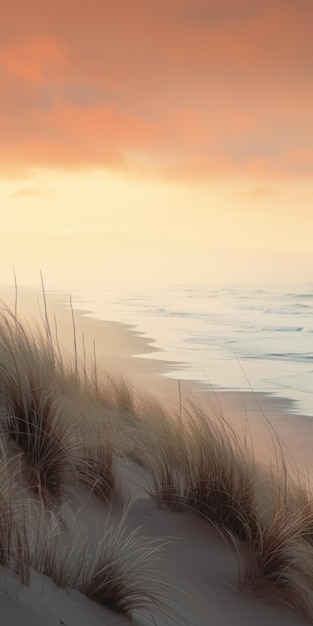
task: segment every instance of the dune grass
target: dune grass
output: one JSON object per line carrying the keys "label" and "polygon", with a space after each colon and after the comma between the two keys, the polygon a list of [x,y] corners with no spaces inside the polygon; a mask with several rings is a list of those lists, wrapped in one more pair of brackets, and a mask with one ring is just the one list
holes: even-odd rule
{"label": "dune grass", "polygon": [[0,329],[0,339],[1,361],[0,365],[1,397],[5,417],[2,421],[3,430],[16,444],[27,460],[27,477],[32,487],[44,499],[54,498],[58,499],[64,478],[64,472],[68,462],[68,425],[62,417],[60,409],[57,405],[54,396],[57,362],[50,342],[44,340],[43,336],[35,337],[34,333],[27,334],[22,323],[6,308],[2,314]]}
{"label": "dune grass", "polygon": [[117,469],[120,456],[130,459],[147,470],[151,478],[149,492],[159,505],[174,511],[188,511],[200,516],[219,529],[228,539],[238,558],[238,587],[264,592],[289,605],[309,622],[313,623],[313,509],[310,485],[290,478],[278,448],[276,452],[276,470],[261,468],[256,462],[252,451],[223,419],[208,414],[193,403],[172,409],[136,391],[124,380],[102,379],[97,369],[87,373],[85,357],[82,365],[76,351],[73,360],[63,358],[57,335],[52,334],[46,314],[44,318],[44,331],[32,327],[7,308],[3,307],[0,320],[0,409],[1,417],[0,462],[1,479],[0,490],[0,565],[12,569],[23,584],[28,584],[31,568],[37,569],[65,589],[78,589],[91,599],[112,609],[127,614],[155,605],[165,611],[163,599],[171,590],[156,574],[155,564],[162,551],[161,542],[147,538],[138,530],[130,532],[127,528],[127,516],[122,513],[104,522],[97,545],[92,547],[88,536],[71,528],[62,512],[65,495],[78,484],[108,510],[118,488]]}
{"label": "dune grass", "polygon": [[[167,587],[155,570],[155,563],[162,553],[162,542],[144,536],[139,529],[130,532],[126,526],[126,514],[106,514],[97,544],[93,545],[86,531],[71,526],[63,512],[62,502],[74,486],[79,484],[91,495],[108,504],[116,490],[116,463],[121,450],[115,432],[117,424],[131,415],[133,408],[132,392],[125,381],[119,382],[108,379],[105,385],[94,387],[86,372],[78,370],[78,359],[68,363],[60,357],[60,346],[54,343],[50,330],[39,333],[20,320],[5,306],[0,321],[0,402],[1,414],[0,467],[2,479],[0,486],[0,565],[11,569],[23,584],[29,584],[31,568],[53,579],[56,585],[68,590],[77,589],[91,599],[111,609],[129,615],[135,610],[147,610],[151,605],[163,610]],[[21,495],[15,494],[17,484],[21,485]],[[67,391],[67,402],[63,402]]]}
{"label": "dune grass", "polygon": [[250,449],[240,441],[228,424],[205,414],[202,409],[192,404],[187,410],[175,416],[166,414],[164,408],[160,410],[158,420],[146,418],[141,432],[145,443],[142,449],[140,462],[148,469],[152,477],[151,495],[161,507],[165,506],[174,511],[188,511],[200,516],[212,524],[228,537],[238,559],[238,589],[248,588],[259,593],[263,592],[290,606],[310,624],[313,620],[313,561],[312,538],[313,506],[311,493],[301,480],[291,479],[279,450],[276,450],[276,470],[258,466]]}
{"label": "dune grass", "polygon": [[143,610],[147,611],[151,607],[157,605],[158,609],[172,613],[166,605],[165,599],[169,591],[175,592],[175,586],[171,586],[161,579],[155,567],[156,561],[162,557],[163,545],[161,540],[148,538],[141,533],[139,528],[132,531],[127,530],[127,520],[128,508],[126,508],[119,521],[107,523],[103,536],[98,544],[94,555],[86,569],[79,588],[87,597],[116,611],[131,615],[133,611]]}
{"label": "dune grass", "polygon": [[191,510],[208,519],[219,527],[231,532],[240,539],[247,537],[255,523],[255,491],[257,476],[257,469],[252,455],[248,456],[248,450],[242,450],[239,441],[232,432],[223,425],[223,429],[213,418],[209,418],[200,408],[193,404],[178,418],[169,417],[164,410],[159,413],[158,420],[148,421],[148,427],[143,428],[143,435],[146,439],[141,456],[142,463],[150,470],[153,481],[153,487],[150,493],[161,506],[165,505],[172,510]]}
{"label": "dune grass", "polygon": [[114,431],[110,432],[108,427],[105,436],[100,425],[89,425],[85,424],[81,429],[80,434],[81,439],[78,453],[75,460],[75,467],[80,484],[90,493],[110,503],[116,488],[116,472],[117,454],[116,445],[114,442]]}
{"label": "dune grass", "polygon": [[3,436],[0,434],[0,508],[0,565],[4,567],[9,567],[16,575],[21,583],[26,586],[29,582],[30,566],[30,556],[29,541],[27,533],[27,529],[30,525],[30,517],[32,504],[24,495],[18,485],[18,480],[21,470],[21,459],[19,455],[15,456],[9,456]]}

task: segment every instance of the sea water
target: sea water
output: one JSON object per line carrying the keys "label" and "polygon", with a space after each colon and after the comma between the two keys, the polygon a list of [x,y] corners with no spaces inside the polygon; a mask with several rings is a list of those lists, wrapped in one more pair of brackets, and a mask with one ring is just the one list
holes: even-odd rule
{"label": "sea water", "polygon": [[112,320],[132,325],[135,331],[147,338],[152,348],[151,354],[135,355],[135,358],[151,358],[169,362],[163,376],[201,381],[223,390],[263,392],[289,400],[289,407],[292,411],[313,417],[313,284],[289,287],[266,286],[254,287],[217,287],[181,285],[164,288],[134,289],[106,289],[95,291],[78,291],[73,293],[74,308],[91,311],[90,316],[99,319]]}

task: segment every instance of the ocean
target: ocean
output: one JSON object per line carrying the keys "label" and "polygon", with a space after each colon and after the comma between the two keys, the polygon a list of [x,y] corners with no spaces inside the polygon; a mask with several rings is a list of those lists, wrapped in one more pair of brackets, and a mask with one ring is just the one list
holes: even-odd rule
{"label": "ocean", "polygon": [[170,362],[170,370],[163,375],[178,379],[196,380],[208,383],[213,389],[262,392],[289,400],[288,406],[292,412],[313,417],[313,284],[303,286],[283,287],[264,286],[254,287],[216,287],[181,285],[166,288],[132,289],[106,289],[94,291],[77,291],[72,294],[74,308],[91,311],[90,316],[99,319],[118,321],[132,325],[135,331],[148,338],[150,346],[159,350],[143,355],[135,355],[135,358],[152,358]]}

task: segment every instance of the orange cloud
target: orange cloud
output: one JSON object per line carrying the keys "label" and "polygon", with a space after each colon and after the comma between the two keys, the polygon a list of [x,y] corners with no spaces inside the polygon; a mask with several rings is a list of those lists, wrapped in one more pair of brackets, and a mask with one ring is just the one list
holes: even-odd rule
{"label": "orange cloud", "polygon": [[17,176],[43,164],[69,168],[102,165],[106,167],[125,168],[183,178],[206,177],[211,173],[268,172],[307,174],[313,171],[313,157],[310,149],[313,139],[313,94],[312,75],[313,41],[311,35],[313,8],[311,1],[271,0],[163,0],[153,3],[142,0],[118,0],[108,3],[98,0],[65,0],[39,4],[35,1],[11,0],[7,7],[0,48],[0,178],[15,170]]}
{"label": "orange cloud", "polygon": [[49,71],[49,64],[62,61],[63,55],[63,47],[51,37],[39,37],[30,40],[14,42],[14,41],[0,51],[0,64],[8,74],[19,79],[21,78],[30,81],[41,82],[46,78]]}

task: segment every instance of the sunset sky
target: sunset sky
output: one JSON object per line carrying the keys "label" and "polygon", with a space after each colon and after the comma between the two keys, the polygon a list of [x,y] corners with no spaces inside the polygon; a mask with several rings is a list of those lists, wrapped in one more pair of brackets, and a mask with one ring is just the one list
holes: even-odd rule
{"label": "sunset sky", "polygon": [[108,283],[191,282],[313,281],[313,0],[87,0],[11,0],[2,7],[0,33],[0,283],[12,282],[12,264],[21,283],[38,283],[41,269],[48,287],[102,286]]}

